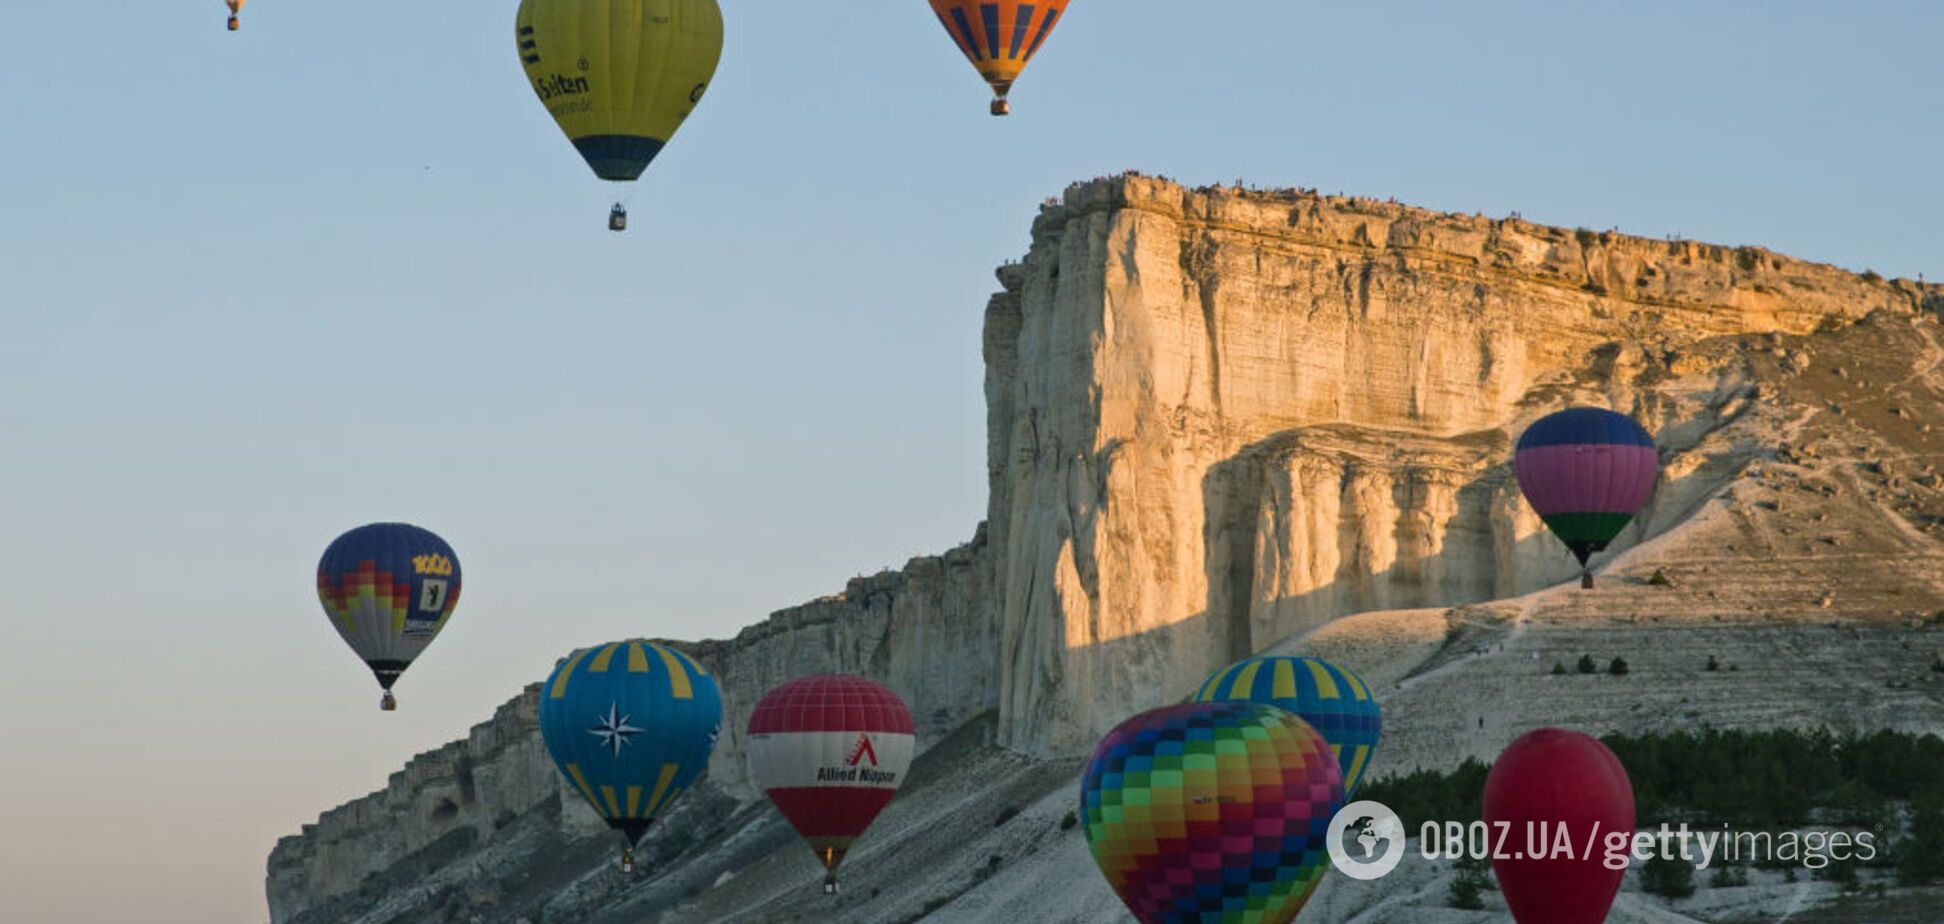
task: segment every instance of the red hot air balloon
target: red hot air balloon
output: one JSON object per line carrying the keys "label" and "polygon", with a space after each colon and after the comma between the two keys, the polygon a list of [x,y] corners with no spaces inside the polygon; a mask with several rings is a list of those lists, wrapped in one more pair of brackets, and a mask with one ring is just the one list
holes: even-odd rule
{"label": "red hot air balloon", "polygon": [[1630,779],[1615,755],[1603,743],[1583,733],[1544,727],[1516,739],[1495,761],[1485,785],[1482,818],[1487,824],[1508,823],[1503,853],[1518,859],[1495,857],[1491,863],[1510,911],[1518,924],[1596,924],[1604,920],[1624,877],[1635,825],[1635,805]]}
{"label": "red hot air balloon", "polygon": [[748,727],[748,752],[756,781],[814,851],[827,870],[824,893],[836,894],[836,871],[852,844],[891,800],[906,775],[914,752],[914,726],[908,709],[894,691],[859,676],[817,675],[791,681],[769,691],[753,710]]}

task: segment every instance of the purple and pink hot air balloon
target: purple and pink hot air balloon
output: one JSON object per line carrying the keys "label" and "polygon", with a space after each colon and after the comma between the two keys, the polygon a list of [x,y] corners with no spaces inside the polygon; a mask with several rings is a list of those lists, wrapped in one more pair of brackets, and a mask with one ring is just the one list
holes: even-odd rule
{"label": "purple and pink hot air balloon", "polygon": [[1658,453],[1649,434],[1630,417],[1602,408],[1578,407],[1545,416],[1528,427],[1518,441],[1513,467],[1523,494],[1551,531],[1566,544],[1582,565],[1582,587],[1593,587],[1588,558],[1605,547],[1630,521],[1651,495],[1658,475]]}

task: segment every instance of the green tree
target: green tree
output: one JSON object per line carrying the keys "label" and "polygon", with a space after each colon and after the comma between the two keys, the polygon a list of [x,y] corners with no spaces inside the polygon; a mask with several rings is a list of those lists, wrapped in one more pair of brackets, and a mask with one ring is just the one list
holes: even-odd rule
{"label": "green tree", "polygon": [[1847,857],[1839,860],[1833,859],[1819,872],[1820,878],[1839,884],[1846,893],[1855,893],[1861,891],[1862,885],[1857,862],[1853,857]]}
{"label": "green tree", "polygon": [[1748,885],[1748,879],[1746,869],[1736,864],[1728,863],[1714,867],[1709,879],[1709,885],[1714,888],[1740,887]]}
{"label": "green tree", "polygon": [[1694,893],[1694,868],[1689,862],[1676,858],[1671,859],[1658,854],[1647,861],[1642,871],[1642,888],[1647,892],[1672,899],[1686,898]]}
{"label": "green tree", "polygon": [[1927,885],[1944,878],[1944,800],[1928,798],[1914,806],[1909,836],[1895,842],[1892,852],[1900,883],[1907,886]]}
{"label": "green tree", "polygon": [[1482,895],[1485,883],[1480,881],[1485,878],[1482,872],[1470,869],[1461,869],[1448,888],[1449,907],[1464,910],[1482,910],[1484,906]]}
{"label": "green tree", "polygon": [[1577,669],[1580,674],[1593,674],[1598,672],[1598,666],[1590,654],[1584,654],[1579,660],[1577,664]]}

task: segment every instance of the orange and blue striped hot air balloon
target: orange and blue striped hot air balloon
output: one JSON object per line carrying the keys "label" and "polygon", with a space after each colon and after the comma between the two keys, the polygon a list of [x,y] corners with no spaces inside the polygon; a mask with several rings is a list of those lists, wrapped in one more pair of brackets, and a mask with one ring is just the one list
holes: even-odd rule
{"label": "orange and blue striped hot air balloon", "polygon": [[1658,477],[1658,452],[1649,434],[1630,417],[1603,408],[1577,407],[1550,414],[1531,424],[1519,438],[1514,459],[1515,474],[1523,494],[1551,531],[1568,546],[1583,567],[1583,587],[1592,588],[1591,570],[1585,570],[1591,555],[1606,548],[1648,500]]}
{"label": "orange and blue striped hot air balloon", "polygon": [[1013,84],[1064,14],[1068,0],[1006,0],[1002,2],[983,2],[979,0],[929,0],[931,7],[962,52],[995,92],[990,111],[994,116],[1005,115],[1010,111],[1007,96]]}
{"label": "orange and blue striped hot air balloon", "polygon": [[1358,675],[1329,661],[1314,657],[1260,656],[1244,660],[1214,672],[1196,691],[1191,701],[1201,702],[1237,700],[1271,704],[1295,713],[1317,730],[1328,743],[1339,763],[1346,800],[1350,799],[1375,753],[1381,737],[1381,709],[1367,684]]}
{"label": "orange and blue striped hot air balloon", "polygon": [[373,672],[384,691],[381,708],[388,711],[396,708],[392,685],[442,630],[457,603],[461,587],[461,569],[451,546],[429,530],[402,523],[376,523],[350,530],[329,544],[317,568],[317,591],[326,614],[343,639]]}

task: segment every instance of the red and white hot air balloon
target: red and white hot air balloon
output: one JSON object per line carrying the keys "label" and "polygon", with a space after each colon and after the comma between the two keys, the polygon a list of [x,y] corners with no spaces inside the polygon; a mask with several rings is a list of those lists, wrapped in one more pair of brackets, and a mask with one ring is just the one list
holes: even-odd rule
{"label": "red and white hot air balloon", "polygon": [[837,893],[836,870],[852,845],[893,797],[907,773],[914,751],[914,725],[905,703],[889,688],[858,676],[815,675],[791,681],[769,691],[757,705],[748,724],[748,751],[755,780],[810,846],[827,870],[824,893]]}

